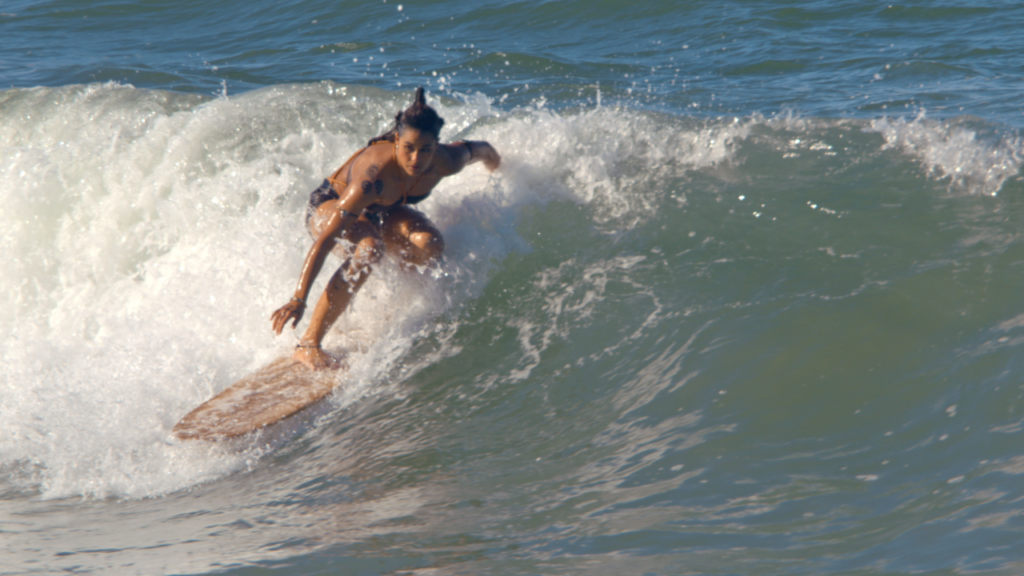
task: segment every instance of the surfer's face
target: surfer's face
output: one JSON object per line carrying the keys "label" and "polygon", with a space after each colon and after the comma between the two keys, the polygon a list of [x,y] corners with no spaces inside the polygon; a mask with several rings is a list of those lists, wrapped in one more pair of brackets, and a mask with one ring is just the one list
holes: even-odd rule
{"label": "surfer's face", "polygon": [[403,171],[408,175],[417,176],[421,174],[430,167],[438,145],[438,139],[431,134],[407,126],[399,135],[396,144],[396,158]]}

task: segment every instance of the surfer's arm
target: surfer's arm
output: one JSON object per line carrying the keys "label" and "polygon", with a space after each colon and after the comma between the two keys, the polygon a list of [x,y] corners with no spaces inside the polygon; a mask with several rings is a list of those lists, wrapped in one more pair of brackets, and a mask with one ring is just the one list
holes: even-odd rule
{"label": "surfer's arm", "polygon": [[500,155],[487,141],[475,141],[463,140],[455,142],[448,146],[449,152],[449,173],[453,174],[459,172],[466,166],[478,161],[483,162],[486,168],[492,172],[500,166]]}
{"label": "surfer's arm", "polygon": [[328,219],[323,225],[321,232],[312,245],[306,256],[293,299],[305,303],[312,285],[320,271],[334,242],[343,235],[345,230],[358,218],[358,213],[339,208],[331,213]]}
{"label": "surfer's arm", "polygon": [[[307,253],[294,294],[290,301],[272,314],[272,328],[279,335],[289,320],[293,320],[293,329],[302,318],[310,290],[335,242],[343,237],[346,231],[359,216],[366,207],[373,203],[372,194],[364,194],[361,186],[349,185],[336,203],[326,222],[322,226],[320,233]],[[353,179],[360,183],[366,175],[360,173],[361,179]]]}
{"label": "surfer's arm", "polygon": [[312,284],[322,267],[327,255],[331,250],[326,246],[332,238],[343,233],[344,229],[357,218],[351,214],[343,215],[336,213],[331,215],[325,224],[320,234],[311,247],[306,256],[295,292],[290,301],[273,313],[271,317],[272,329],[279,335],[289,320],[293,320],[292,327],[295,328],[302,317],[306,306],[306,301]]}

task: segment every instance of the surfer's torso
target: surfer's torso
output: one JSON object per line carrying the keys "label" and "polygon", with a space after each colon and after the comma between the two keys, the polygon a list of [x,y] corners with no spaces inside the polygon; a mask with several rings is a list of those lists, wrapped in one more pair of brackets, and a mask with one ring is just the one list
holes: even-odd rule
{"label": "surfer's torso", "polygon": [[[396,206],[417,203],[427,198],[444,174],[437,158],[417,176],[406,175],[396,163],[394,151],[395,143],[385,140],[366,146],[355,153],[311,194],[309,206],[311,214],[321,204],[329,200],[342,199],[338,207],[354,212],[361,205],[364,212],[373,215],[383,215]],[[359,181],[357,186],[352,186],[353,180]]]}

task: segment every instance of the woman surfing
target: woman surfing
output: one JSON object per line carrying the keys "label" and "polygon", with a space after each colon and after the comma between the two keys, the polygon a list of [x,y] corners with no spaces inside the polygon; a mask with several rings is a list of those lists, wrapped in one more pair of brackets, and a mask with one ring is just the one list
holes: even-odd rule
{"label": "woman surfing", "polygon": [[296,348],[292,358],[314,370],[334,367],[336,362],[320,348],[323,337],[348,306],[355,293],[365,282],[374,266],[386,252],[397,255],[405,265],[423,266],[439,258],[443,254],[444,243],[439,231],[423,214],[409,206],[425,199],[442,178],[458,173],[467,165],[479,161],[491,172],[500,166],[500,156],[489,143],[482,141],[460,141],[450,144],[440,144],[439,135],[444,121],[426,102],[423,88],[418,88],[412,105],[397,114],[394,127],[384,134],[373,139],[330,176],[311,196],[307,214],[307,226],[315,240],[306,257],[295,292],[290,301],[271,315],[273,329],[279,335],[290,319],[295,327],[304,314],[307,296],[328,254],[337,244],[343,248],[343,263],[331,278],[314,309],[307,329]]}

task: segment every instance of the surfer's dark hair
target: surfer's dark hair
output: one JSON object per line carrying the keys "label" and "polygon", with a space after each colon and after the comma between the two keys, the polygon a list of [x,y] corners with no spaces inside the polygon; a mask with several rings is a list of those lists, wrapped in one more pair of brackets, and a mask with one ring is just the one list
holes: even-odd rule
{"label": "surfer's dark hair", "polygon": [[432,107],[427,104],[423,87],[418,87],[415,94],[414,102],[403,111],[399,111],[395,117],[395,124],[393,128],[381,135],[370,140],[368,146],[381,141],[395,141],[398,134],[402,133],[407,128],[414,128],[422,132],[428,133],[439,139],[440,132],[445,122]]}

